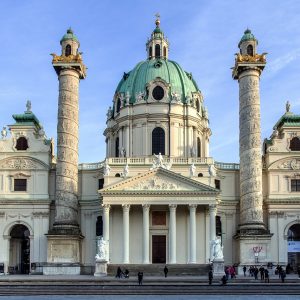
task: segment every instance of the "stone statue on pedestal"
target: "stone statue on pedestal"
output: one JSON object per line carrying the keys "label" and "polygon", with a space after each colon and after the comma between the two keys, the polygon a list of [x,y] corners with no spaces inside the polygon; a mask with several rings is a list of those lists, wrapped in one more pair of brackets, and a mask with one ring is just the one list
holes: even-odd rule
{"label": "stone statue on pedestal", "polygon": [[212,241],[212,261],[217,260],[224,260],[223,249],[223,245],[221,243],[221,237],[219,236],[217,236],[215,240]]}
{"label": "stone statue on pedestal", "polygon": [[109,243],[102,238],[104,237],[101,237],[97,242],[97,253],[95,257],[96,260],[100,260],[107,261],[108,244]]}

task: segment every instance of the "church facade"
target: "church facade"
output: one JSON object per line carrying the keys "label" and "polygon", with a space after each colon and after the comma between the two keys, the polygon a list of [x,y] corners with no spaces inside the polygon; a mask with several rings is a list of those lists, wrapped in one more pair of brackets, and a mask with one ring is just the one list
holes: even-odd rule
{"label": "church facade", "polygon": [[[29,101],[25,113],[12,116],[16,123],[2,129],[0,144],[0,273],[93,274],[95,267],[95,257],[100,255],[109,264],[155,264],[206,265],[217,262],[241,267],[257,264],[269,265],[273,264],[290,265],[295,268],[300,264],[300,116],[291,112],[290,103],[286,104],[285,112],[274,126],[271,136],[261,143],[259,82],[266,63],[266,54],[257,54],[257,40],[247,28],[238,45],[240,50],[235,59],[232,76],[239,86],[240,124],[240,164],[217,162],[210,156],[209,147],[211,132],[204,98],[192,74],[183,70],[179,64],[169,59],[169,43],[157,19],[155,28],[146,44],[147,57],[129,72],[124,74],[114,93],[112,105],[107,111],[107,127],[104,132],[106,147],[106,158],[100,163],[78,164],[78,120],[79,84],[86,76],[86,69],[79,51],[80,42],[70,28],[60,41],[62,51],[60,55],[53,54],[52,64],[59,80],[58,122],[57,131],[57,156],[54,155],[54,141],[46,137],[43,126],[33,112]],[[100,239],[105,242],[105,254],[100,254],[96,244]]]}

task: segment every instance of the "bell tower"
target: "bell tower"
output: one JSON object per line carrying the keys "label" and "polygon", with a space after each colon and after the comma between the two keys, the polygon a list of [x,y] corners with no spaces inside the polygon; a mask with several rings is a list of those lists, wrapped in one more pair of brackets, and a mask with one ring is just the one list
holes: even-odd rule
{"label": "bell tower", "polygon": [[[57,134],[57,154],[56,177],[55,214],[55,218],[53,226],[50,230],[48,236],[48,252],[47,259],[48,265],[44,270],[44,274],[80,274],[80,245],[82,237],[78,222],[78,138],[79,120],[78,116],[79,112],[79,80],[86,78],[86,68],[78,51],[80,44],[77,38],[70,28],[60,41],[61,47],[61,55],[51,54],[53,57],[52,64],[58,76],[59,84],[58,111]],[[61,266],[57,267],[58,264],[62,264]]]}
{"label": "bell tower", "polygon": [[[266,53],[261,54],[257,54],[256,50],[258,42],[249,29],[247,28],[238,45],[241,53],[236,54],[235,65],[233,69],[233,79],[238,80],[239,86],[239,134],[240,176],[240,223],[238,233],[236,237],[240,240],[240,263],[254,263],[254,259],[253,248],[259,246],[264,250],[265,258],[267,260],[268,252],[268,244],[271,236],[266,229],[263,219],[262,173],[261,131],[260,110],[260,89],[259,91],[260,76],[266,64]],[[250,243],[253,239],[253,245]]]}

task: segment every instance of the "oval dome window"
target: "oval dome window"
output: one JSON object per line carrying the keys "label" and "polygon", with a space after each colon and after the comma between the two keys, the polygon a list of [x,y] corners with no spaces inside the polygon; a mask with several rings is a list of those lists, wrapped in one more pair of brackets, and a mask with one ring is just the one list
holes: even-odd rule
{"label": "oval dome window", "polygon": [[155,100],[159,100],[163,99],[164,95],[164,90],[161,86],[157,86],[153,89],[152,93],[153,97]]}

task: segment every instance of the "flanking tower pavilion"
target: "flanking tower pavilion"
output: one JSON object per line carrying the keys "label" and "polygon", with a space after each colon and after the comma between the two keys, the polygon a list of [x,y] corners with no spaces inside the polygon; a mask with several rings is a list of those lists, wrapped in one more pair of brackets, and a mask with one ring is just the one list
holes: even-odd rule
{"label": "flanking tower pavilion", "polygon": [[80,245],[82,237],[78,221],[78,154],[79,104],[79,80],[86,78],[86,68],[78,51],[80,44],[77,38],[70,28],[60,41],[62,51],[60,56],[53,54],[52,64],[58,76],[59,84],[58,112],[57,135],[57,154],[56,177],[55,218],[53,226],[50,230],[48,236],[48,253],[47,257],[49,265],[45,269],[44,273],[53,274],[80,274]]}
{"label": "flanking tower pavilion", "polygon": [[239,142],[240,148],[239,152],[240,156],[240,223],[238,233],[236,237],[240,240],[240,263],[254,263],[257,256],[260,255],[261,259],[267,259],[269,251],[268,247],[270,238],[270,235],[266,229],[263,218],[262,174],[261,128],[260,111],[260,92],[259,88],[260,76],[266,64],[265,53],[260,55],[256,53],[258,42],[249,29],[245,31],[238,45],[240,53],[236,54],[235,65],[233,69],[233,79],[238,80],[239,84]]}

